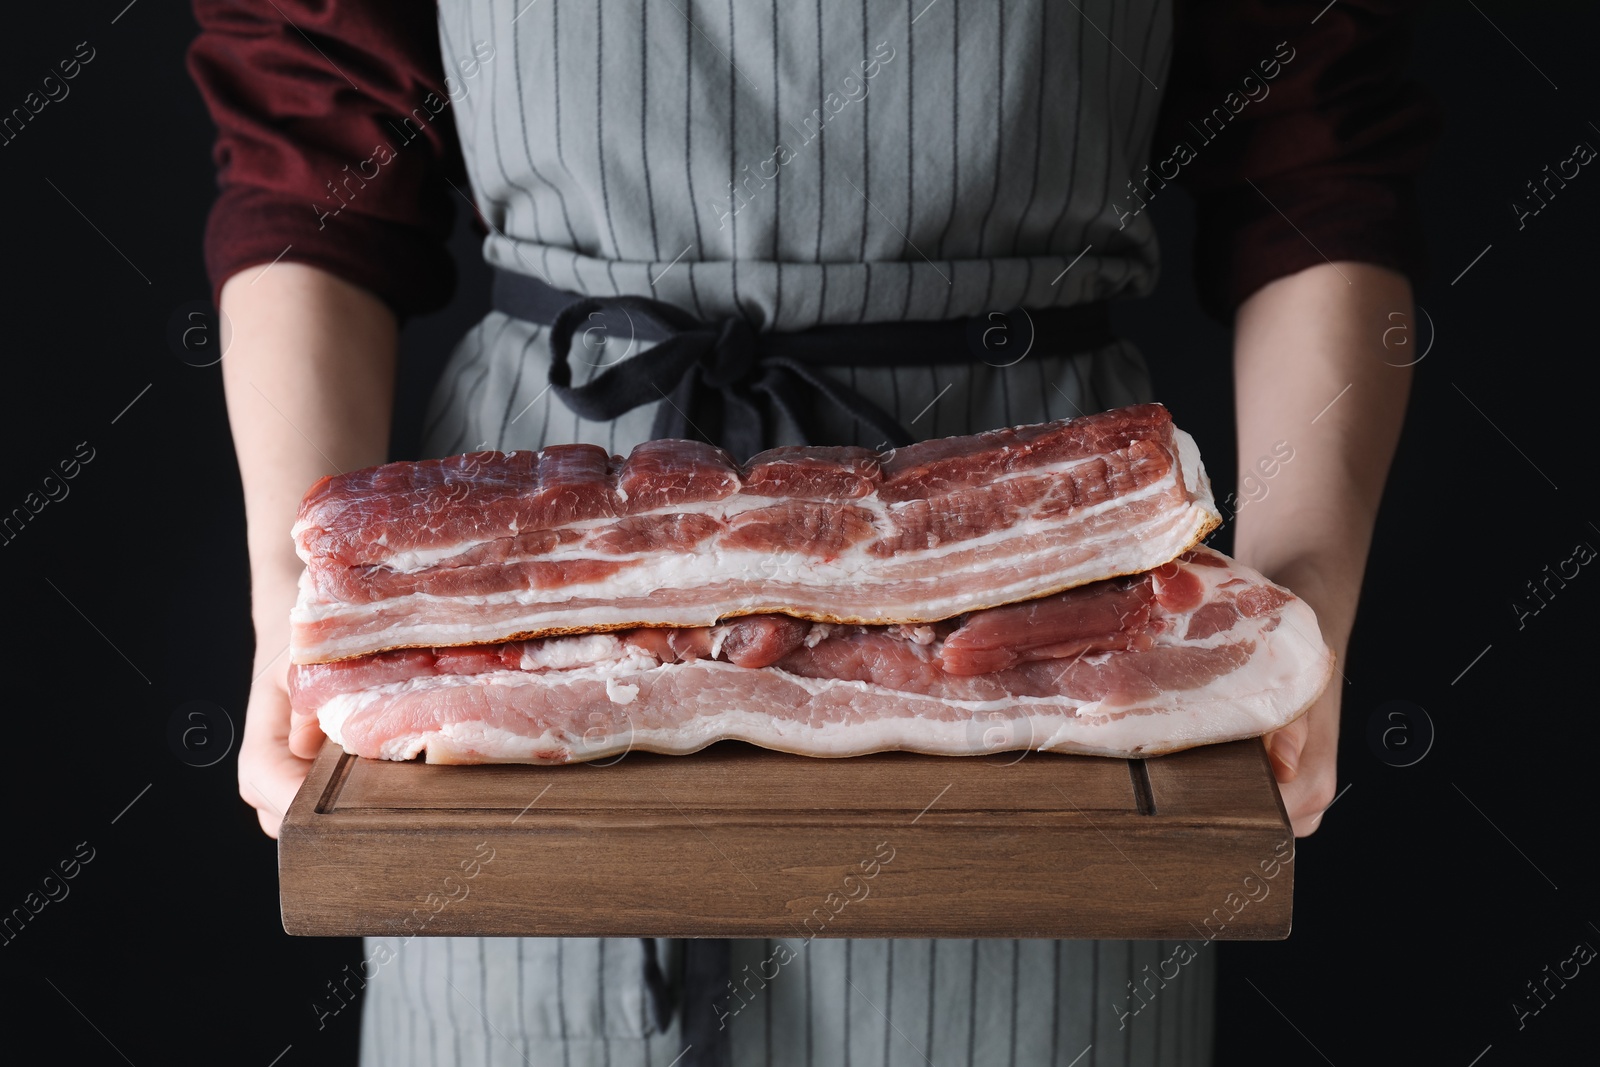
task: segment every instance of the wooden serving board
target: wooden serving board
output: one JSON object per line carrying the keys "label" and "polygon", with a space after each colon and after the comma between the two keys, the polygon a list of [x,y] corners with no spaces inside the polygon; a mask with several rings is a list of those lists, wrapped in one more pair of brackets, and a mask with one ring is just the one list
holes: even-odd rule
{"label": "wooden serving board", "polygon": [[1261,741],[1247,740],[1136,761],[1036,753],[949,757],[894,753],[844,759],[807,759],[725,741],[692,756],[631,755],[617,762],[560,766],[436,766],[359,759],[327,744],[283,822],[279,850],[282,915],[287,932],[302,935],[461,935],[731,937],[1285,938],[1291,921],[1294,841]]}

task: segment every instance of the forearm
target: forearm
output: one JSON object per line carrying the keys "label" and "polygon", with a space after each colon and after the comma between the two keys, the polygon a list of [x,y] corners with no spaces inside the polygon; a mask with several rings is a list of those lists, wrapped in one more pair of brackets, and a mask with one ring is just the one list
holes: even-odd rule
{"label": "forearm", "polygon": [[[1342,657],[1353,620],[1379,501],[1401,429],[1411,377],[1412,344],[1400,345],[1401,333],[1388,334],[1393,346],[1385,346],[1386,330],[1412,322],[1412,296],[1409,282],[1401,275],[1367,264],[1346,262],[1313,267],[1269,284],[1244,302],[1236,316],[1235,373],[1241,484],[1249,474],[1265,492],[1237,511],[1234,548],[1237,558],[1292,587],[1316,609],[1327,641]],[[1293,448],[1293,458],[1264,480],[1257,462],[1285,451]]]}
{"label": "forearm", "polygon": [[[227,407],[244,490],[256,629],[287,627],[288,602],[300,564],[288,535],[304,492],[319,476],[381,463],[386,457],[394,386],[397,326],[391,311],[375,296],[319,269],[299,264],[283,263],[236,273],[222,288],[221,307],[232,328],[222,365]],[[271,656],[276,649],[257,649]]]}

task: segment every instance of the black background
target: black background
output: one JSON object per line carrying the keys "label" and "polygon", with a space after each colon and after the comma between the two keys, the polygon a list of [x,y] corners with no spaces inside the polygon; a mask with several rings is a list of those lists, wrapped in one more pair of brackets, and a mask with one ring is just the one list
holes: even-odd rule
{"label": "black background", "polygon": [[[1414,72],[1448,107],[1448,130],[1420,186],[1434,268],[1416,291],[1428,318],[1408,352],[1425,351],[1381,521],[1348,664],[1338,803],[1297,855],[1295,932],[1287,942],[1222,946],[1218,1063],[1591,1063],[1600,968],[1587,967],[1519,1029],[1511,1001],[1582,941],[1600,947],[1591,796],[1598,727],[1590,672],[1600,571],[1587,566],[1519,629],[1512,602],[1583,541],[1600,548],[1592,415],[1600,169],[1590,165],[1520,231],[1510,205],[1526,181],[1600,137],[1595,50],[1600,21],[1593,3],[1521,4],[1433,4],[1421,22]],[[0,511],[9,512],[84,441],[95,451],[61,499],[0,548],[11,672],[1,913],[7,913],[85,841],[95,858],[1,952],[10,1032],[45,1036],[57,1062],[269,1064],[354,1063],[358,1013],[348,1010],[319,1031],[311,1002],[358,952],[357,941],[290,939],[278,924],[275,849],[236,794],[232,754],[210,767],[186,766],[169,740],[169,723],[187,701],[210,701],[241,727],[251,652],[241,501],[216,369],[185,366],[166,340],[174,314],[209,295],[199,253],[204,216],[213,194],[209,122],[182,64],[194,27],[185,4],[107,2],[30,6],[33,26],[9,25],[0,41],[0,110],[9,111],[85,39],[97,56],[0,156],[6,214],[0,302],[5,360]],[[1153,204],[1168,263],[1158,294],[1118,312],[1155,367],[1159,396],[1198,439],[1222,495],[1233,467],[1227,331],[1199,314],[1188,275],[1189,204],[1172,194]],[[463,291],[451,310],[409,326],[398,450],[412,448],[421,397],[444,352],[484,303],[473,235],[458,225]],[[1425,708],[1436,734],[1423,760],[1389,767],[1367,740],[1368,719],[1392,699]],[[213,718],[211,736],[226,744],[228,720]]]}

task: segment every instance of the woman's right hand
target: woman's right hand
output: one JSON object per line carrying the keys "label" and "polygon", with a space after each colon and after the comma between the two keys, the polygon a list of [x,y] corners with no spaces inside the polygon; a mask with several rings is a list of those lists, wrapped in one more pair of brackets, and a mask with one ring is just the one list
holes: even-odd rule
{"label": "woman's right hand", "polygon": [[286,576],[265,582],[259,575],[252,584],[257,640],[248,705],[238,763],[239,795],[256,810],[262,829],[274,839],[293,799],[306,777],[324,739],[315,717],[292,713],[288,693],[288,618],[295,596],[294,579]]}
{"label": "woman's right hand", "polygon": [[388,445],[397,337],[396,317],[378,297],[318,268],[286,261],[236,272],[222,287],[223,343],[222,375],[245,502],[256,645],[250,694],[238,763],[240,796],[256,810],[263,829],[274,838],[324,739],[313,717],[293,718],[287,691],[289,617],[302,567],[289,535],[304,493],[322,476],[384,462]]}
{"label": "woman's right hand", "polygon": [[262,828],[270,837],[277,838],[282,821],[292,800],[309,772],[311,761],[294,755],[290,745],[291,714],[283,669],[272,663],[252,683],[238,765],[240,796],[255,809]]}

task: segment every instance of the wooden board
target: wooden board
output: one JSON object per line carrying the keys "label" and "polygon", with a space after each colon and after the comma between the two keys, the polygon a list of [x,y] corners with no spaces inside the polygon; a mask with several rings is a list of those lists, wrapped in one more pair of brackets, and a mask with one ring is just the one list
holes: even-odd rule
{"label": "wooden board", "polygon": [[326,745],[286,816],[279,847],[283,923],[290,934],[748,937],[1284,938],[1290,931],[1293,839],[1261,742],[1248,740],[1139,761],[1033,753],[951,758],[895,753],[845,759],[809,759],[726,742],[685,758],[636,753],[609,765],[450,767],[363,760]]}

